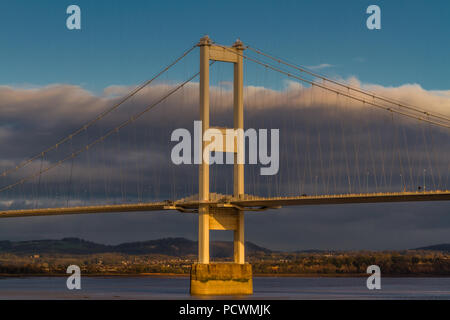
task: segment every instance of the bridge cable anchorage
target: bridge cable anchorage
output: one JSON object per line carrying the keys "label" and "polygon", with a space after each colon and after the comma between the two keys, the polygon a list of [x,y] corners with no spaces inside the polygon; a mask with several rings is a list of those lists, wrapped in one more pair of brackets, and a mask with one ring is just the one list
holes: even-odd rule
{"label": "bridge cable anchorage", "polygon": [[[297,75],[285,71],[279,68],[272,65],[266,63],[255,58],[250,57],[246,55],[235,52],[224,46],[218,45],[226,50],[227,50],[243,57],[243,58],[256,63],[277,72],[288,76],[288,77],[296,79],[309,84],[314,85],[321,88],[344,96],[363,103],[368,104],[381,109],[399,114],[416,120],[422,121],[438,126],[445,128],[450,129],[450,123],[448,124],[427,119],[416,115],[408,114],[408,113],[390,108],[377,103],[366,100],[364,98],[358,97],[340,90],[331,88],[325,85],[315,81],[309,80]],[[431,116],[430,112],[427,116]]]}
{"label": "bridge cable anchorage", "polygon": [[[45,168],[36,173],[21,179],[16,182],[6,186],[0,188],[0,193],[11,189],[43,174],[59,166],[64,163],[68,160],[74,158],[85,151],[103,141],[110,136],[115,133],[132,123],[139,118],[172,95],[187,84],[198,76],[201,72],[197,72],[182,83],[170,91],[156,102],[146,107],[145,109],[129,118],[129,119],[109,131],[104,135],[85,146],[72,153],[68,156]],[[215,61],[211,61],[210,65],[214,64]]]}
{"label": "bridge cable anchorage", "polygon": [[349,85],[343,82],[331,79],[331,78],[321,74],[308,70],[308,68],[288,62],[287,60],[276,57],[265,52],[260,49],[252,47],[247,45],[246,48],[258,54],[297,70],[301,72],[306,73],[312,76],[337,85],[345,88],[371,97],[382,101],[390,103],[397,106],[417,112],[424,115],[434,117],[446,121],[450,121],[450,117],[437,112],[433,112],[433,114],[426,110],[413,105],[402,102],[401,101],[380,95],[368,90]]}
{"label": "bridge cable anchorage", "polygon": [[39,153],[25,161],[14,167],[15,168],[8,169],[0,173],[0,177],[5,177],[9,174],[15,172],[31,163],[36,160],[42,157],[46,154],[53,150],[57,149],[60,145],[72,140],[74,136],[76,136],[82,132],[86,130],[94,124],[102,119],[112,112],[120,107],[124,103],[139,92],[144,88],[157,79],[191,52],[198,46],[194,45],[186,51],[180,56],[164,68],[157,74],[152,78],[146,81],[140,85],[130,92],[117,103],[110,108],[104,111],[92,120],[85,124],[75,131],[62,139],[52,146]]}

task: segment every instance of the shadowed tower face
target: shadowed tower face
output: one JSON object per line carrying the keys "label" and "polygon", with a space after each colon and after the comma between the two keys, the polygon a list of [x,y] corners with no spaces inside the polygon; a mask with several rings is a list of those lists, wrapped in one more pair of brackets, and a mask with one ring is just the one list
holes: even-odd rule
{"label": "shadowed tower face", "polygon": [[[245,264],[244,239],[244,211],[234,208],[211,208],[208,203],[210,199],[209,191],[209,161],[203,160],[199,167],[199,242],[199,264],[209,264],[210,260],[209,247],[209,230],[234,230],[234,263]],[[209,69],[210,61],[217,61],[233,63],[234,67],[234,77],[233,96],[234,130],[244,129],[243,105],[243,58],[242,54],[244,47],[241,41],[237,40],[231,48],[213,44],[207,35],[199,41],[200,53],[200,118],[202,122],[202,133],[210,129],[209,122],[210,118],[209,101]],[[233,194],[236,199],[243,198],[244,192],[244,164],[238,160],[239,148],[243,147],[244,135],[235,135],[232,150],[227,149],[226,143],[221,151],[234,153],[234,159]],[[211,153],[203,153],[209,142],[202,140],[201,155],[209,158]],[[225,132],[225,128],[218,128],[221,132]]]}

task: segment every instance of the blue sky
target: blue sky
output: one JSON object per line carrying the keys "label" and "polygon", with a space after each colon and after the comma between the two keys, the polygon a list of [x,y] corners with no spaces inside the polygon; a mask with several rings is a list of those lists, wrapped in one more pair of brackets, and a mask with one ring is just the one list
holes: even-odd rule
{"label": "blue sky", "polygon": [[[55,83],[67,83],[80,85],[89,90],[100,91],[111,84],[135,84],[147,79],[202,36],[208,33],[217,43],[230,44],[238,37],[252,45],[305,66],[329,64],[334,67],[322,69],[322,73],[347,77],[353,75],[365,82],[396,86],[406,83],[418,83],[426,89],[449,89],[450,51],[449,35],[450,31],[450,1],[363,1],[359,0],[345,1],[125,1],[55,1],[19,1],[3,0],[0,5],[0,85],[43,85]],[[69,4],[79,4],[82,14],[82,31],[70,31],[65,27],[66,9]],[[377,4],[381,7],[382,30],[366,29],[366,7],[371,4]]]}

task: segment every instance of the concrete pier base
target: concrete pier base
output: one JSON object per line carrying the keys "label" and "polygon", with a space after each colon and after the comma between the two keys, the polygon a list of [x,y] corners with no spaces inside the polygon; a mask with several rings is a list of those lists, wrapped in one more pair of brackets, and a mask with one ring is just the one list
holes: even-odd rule
{"label": "concrete pier base", "polygon": [[211,263],[209,264],[194,264],[191,269],[190,286],[190,291],[191,295],[249,295],[253,294],[252,268],[250,264],[222,263]]}

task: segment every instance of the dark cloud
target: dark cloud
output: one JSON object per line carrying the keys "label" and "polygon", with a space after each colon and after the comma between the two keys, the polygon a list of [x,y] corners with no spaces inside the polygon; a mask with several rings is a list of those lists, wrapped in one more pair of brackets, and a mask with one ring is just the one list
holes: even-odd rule
{"label": "dark cloud", "polygon": [[[450,140],[448,131],[354,102],[346,98],[289,82],[283,91],[251,86],[245,88],[245,124],[247,128],[280,128],[280,170],[277,176],[259,176],[260,165],[246,166],[246,193],[271,196],[300,194],[392,191],[415,190],[424,183],[428,189],[449,189]],[[193,165],[176,166],[170,162],[170,152],[175,143],[170,141],[171,131],[181,127],[193,131],[193,121],[198,119],[198,84],[193,82],[127,128],[71,161],[11,191],[0,194],[0,208],[21,208],[175,199],[197,193],[197,167]],[[301,207],[260,214],[248,214],[247,235],[249,239],[274,248],[394,248],[420,246],[428,243],[449,241],[450,220],[446,216],[450,209],[447,203]],[[52,145],[60,138],[72,132],[118,101],[129,88],[118,86],[108,87],[100,97],[76,86],[54,85],[49,87],[28,89],[0,87],[0,169],[7,169]],[[136,214],[9,219],[0,220],[1,239],[48,238],[78,236],[109,243],[176,235],[194,238],[196,227],[195,216],[153,214]],[[70,141],[16,173],[0,178],[0,185],[4,186],[50,165],[81,148],[156,100],[174,86],[160,83],[144,90],[120,108]],[[448,114],[450,107],[450,91],[427,91],[416,85],[407,85],[396,88],[365,85],[369,89],[386,96],[425,106],[431,111]],[[232,127],[232,93],[226,83],[219,87],[213,87],[211,97],[211,125]],[[232,167],[212,165],[212,192],[232,193]]]}

